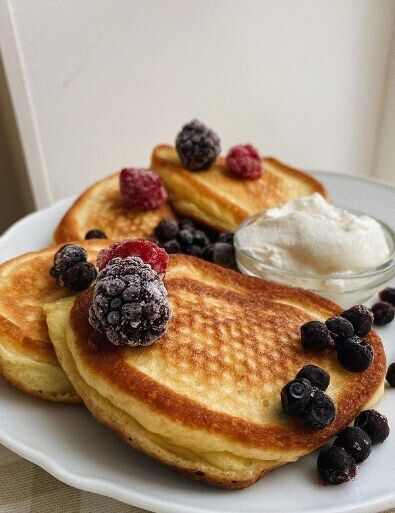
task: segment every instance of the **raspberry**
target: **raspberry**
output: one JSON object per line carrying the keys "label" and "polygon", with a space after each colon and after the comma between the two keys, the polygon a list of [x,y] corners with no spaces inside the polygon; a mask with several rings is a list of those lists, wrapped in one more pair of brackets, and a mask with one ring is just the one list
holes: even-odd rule
{"label": "raspberry", "polygon": [[260,178],[262,170],[262,165],[260,156],[257,150],[249,144],[232,147],[226,158],[226,164],[227,168],[231,173],[240,178],[251,179],[256,179]]}
{"label": "raspberry", "polygon": [[89,310],[89,323],[98,331],[105,334],[109,341],[114,345],[143,346],[150,344],[164,335],[171,315],[171,310],[166,289],[158,273],[140,258],[136,256],[129,256],[125,258],[113,258],[109,264],[99,272],[94,291],[92,304]]}
{"label": "raspberry", "polygon": [[138,256],[163,278],[166,272],[169,258],[166,251],[153,242],[147,239],[135,239],[127,238],[122,241],[114,243],[107,248],[100,251],[97,260],[99,270],[103,269],[111,260],[117,257],[124,258],[131,256]]}
{"label": "raspberry", "polygon": [[120,188],[125,208],[154,209],[167,200],[167,193],[163,185],[162,180],[154,171],[138,168],[124,168],[120,174]]}
{"label": "raspberry", "polygon": [[180,159],[183,166],[190,170],[195,171],[204,170],[209,168],[213,164],[220,152],[220,141],[217,135],[198,120],[194,120],[185,125],[177,136],[176,141],[176,148]]}

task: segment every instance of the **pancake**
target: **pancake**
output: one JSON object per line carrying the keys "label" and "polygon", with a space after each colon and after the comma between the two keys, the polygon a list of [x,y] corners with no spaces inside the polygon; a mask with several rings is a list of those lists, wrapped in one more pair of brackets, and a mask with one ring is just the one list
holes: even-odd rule
{"label": "pancake", "polygon": [[[56,246],[22,255],[0,265],[0,373],[9,383],[33,396],[54,401],[67,402],[80,402],[80,399],[58,363],[54,350],[49,338],[43,310],[44,304],[72,294],[69,290],[59,285],[56,280],[49,275],[49,270],[53,263],[53,255],[60,246]],[[94,262],[98,251],[107,245],[108,241],[85,241],[81,244],[88,252],[90,261]]]}
{"label": "pancake", "polygon": [[119,172],[104,179],[97,182],[87,189],[73,204],[63,217],[54,234],[54,242],[63,243],[73,240],[83,240],[89,230],[96,229],[104,231],[109,239],[118,240],[126,237],[139,238],[153,238],[153,230],[161,219],[174,217],[174,213],[169,203],[165,202],[156,209],[148,210],[128,209],[123,206],[119,187]]}
{"label": "pancake", "polygon": [[[270,470],[295,460],[319,447],[351,422],[361,410],[375,402],[383,391],[386,362],[382,343],[374,331],[367,337],[374,347],[375,359],[369,369],[359,374],[348,372],[339,365],[334,352],[328,356],[303,351],[300,339],[300,325],[311,319],[325,319],[341,311],[337,305],[312,293],[245,276],[198,259],[183,255],[172,255],[165,281],[173,311],[167,334],[151,346],[136,348],[112,346],[90,327],[87,316],[92,297],[92,288],[75,298],[63,299],[45,306],[50,336],[62,367],[89,410],[98,420],[120,434],[131,446],[183,473],[212,485],[237,489],[249,486]],[[321,431],[316,431],[284,415],[281,410],[280,393],[283,386],[307,363],[314,363],[326,369],[332,377],[328,392],[335,402],[338,412],[334,424]]]}
{"label": "pancake", "polygon": [[263,171],[261,178],[256,180],[245,180],[233,176],[226,170],[224,157],[220,157],[216,160],[215,164],[205,171],[193,172],[182,167],[175,148],[165,145],[160,145],[153,150],[151,166],[162,178],[176,212],[220,231],[225,230],[234,231],[242,221],[253,214],[269,208],[279,206],[293,199],[318,192],[327,198],[327,191],[321,183],[306,173],[291,168],[272,158],[262,158]]}

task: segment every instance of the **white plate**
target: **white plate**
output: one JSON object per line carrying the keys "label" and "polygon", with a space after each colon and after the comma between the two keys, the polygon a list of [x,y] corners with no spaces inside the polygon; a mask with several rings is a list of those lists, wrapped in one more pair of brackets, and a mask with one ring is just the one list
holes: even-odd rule
{"label": "white plate", "polygon": [[[52,404],[31,398],[0,381],[0,442],[17,453],[40,466],[64,482],[78,488],[108,496],[153,511],[171,513],[269,513],[305,513],[376,512],[395,506],[395,390],[388,390],[377,408],[388,416],[394,432],[382,446],[375,447],[369,460],[362,464],[358,477],[352,482],[336,487],[323,485],[318,482],[315,469],[316,454],[305,457],[298,462],[274,471],[258,483],[243,491],[227,491],[210,488],[182,477],[130,449],[114,434],[99,424],[80,406]],[[345,176],[326,173],[315,173],[327,185],[334,203],[366,212],[394,226],[395,189],[382,184]],[[5,259],[25,251],[41,248],[49,242],[52,232],[71,200],[64,200],[48,208],[33,214],[15,224],[0,240],[0,259]],[[395,361],[395,323],[379,330],[386,346],[388,360]]]}

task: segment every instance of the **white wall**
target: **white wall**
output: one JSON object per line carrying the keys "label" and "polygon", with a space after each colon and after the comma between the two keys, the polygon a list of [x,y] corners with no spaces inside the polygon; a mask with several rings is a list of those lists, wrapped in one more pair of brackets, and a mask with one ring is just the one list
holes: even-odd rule
{"label": "white wall", "polygon": [[0,39],[37,202],[41,206],[76,192],[96,178],[125,165],[147,165],[153,145],[172,141],[183,122],[198,116],[221,135],[224,149],[235,143],[251,141],[265,154],[271,154],[302,168],[326,169],[369,176],[377,159],[376,146],[386,89],[386,77],[395,9],[394,0],[236,0],[79,0],[3,0]]}

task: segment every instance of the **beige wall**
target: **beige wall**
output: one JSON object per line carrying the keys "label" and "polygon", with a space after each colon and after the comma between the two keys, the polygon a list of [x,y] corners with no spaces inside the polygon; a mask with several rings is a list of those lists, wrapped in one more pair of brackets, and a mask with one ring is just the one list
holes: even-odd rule
{"label": "beige wall", "polygon": [[3,67],[0,55],[0,233],[4,231],[9,225],[24,215],[33,210],[33,204],[29,186],[27,180],[27,175],[17,130],[14,119],[12,107]]}

